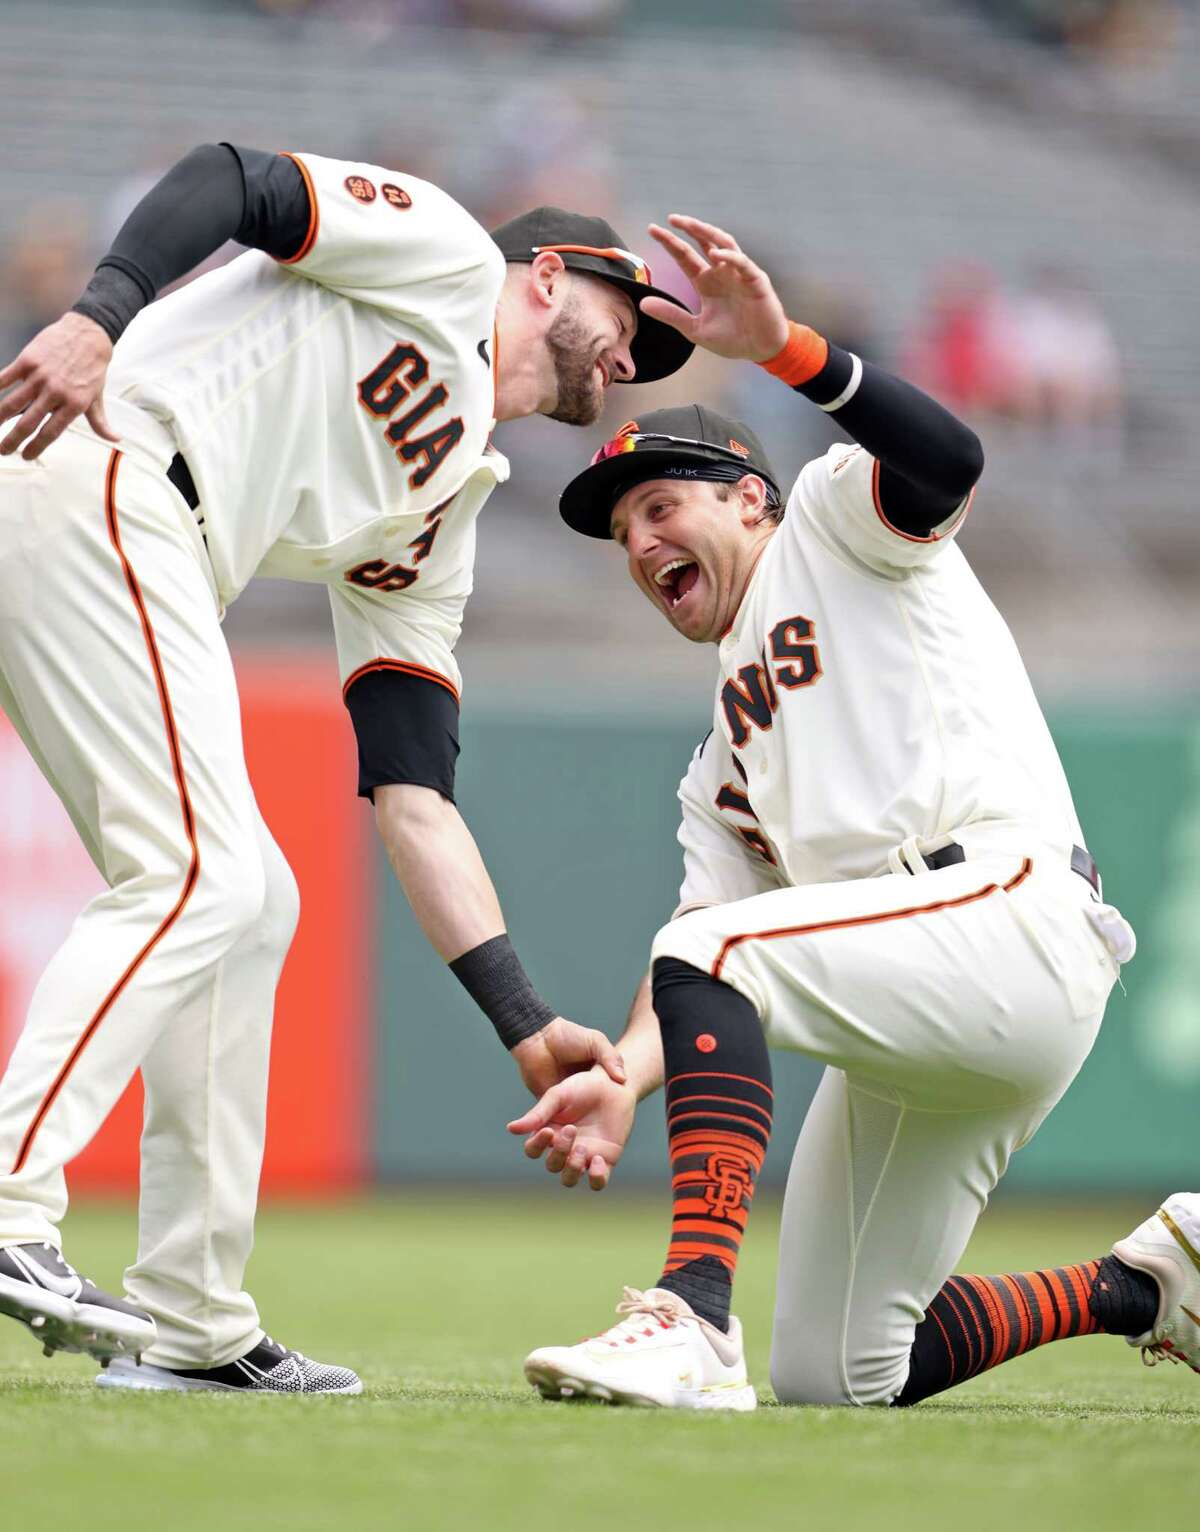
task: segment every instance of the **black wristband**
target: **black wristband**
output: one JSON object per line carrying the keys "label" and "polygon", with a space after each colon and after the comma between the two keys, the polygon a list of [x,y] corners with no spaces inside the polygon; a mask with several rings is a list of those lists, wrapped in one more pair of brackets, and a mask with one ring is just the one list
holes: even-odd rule
{"label": "black wristband", "polygon": [[145,292],[142,284],[119,264],[107,261],[100,264],[81,297],[71,309],[98,323],[115,345],[131,321],[155,295]]}
{"label": "black wristband", "polygon": [[544,1029],[557,1015],[540,997],[526,974],[507,934],[502,934],[483,943],[452,961],[448,966],[491,1021],[505,1047],[509,1049]]}

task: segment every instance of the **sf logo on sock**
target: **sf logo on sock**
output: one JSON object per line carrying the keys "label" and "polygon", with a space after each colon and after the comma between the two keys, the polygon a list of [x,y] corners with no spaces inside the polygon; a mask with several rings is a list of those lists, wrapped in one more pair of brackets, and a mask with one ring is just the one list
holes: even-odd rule
{"label": "sf logo on sock", "polygon": [[710,1183],[705,1188],[705,1200],[713,1218],[726,1218],[745,1203],[753,1193],[753,1168],[748,1158],[739,1156],[727,1149],[708,1156],[706,1175]]}

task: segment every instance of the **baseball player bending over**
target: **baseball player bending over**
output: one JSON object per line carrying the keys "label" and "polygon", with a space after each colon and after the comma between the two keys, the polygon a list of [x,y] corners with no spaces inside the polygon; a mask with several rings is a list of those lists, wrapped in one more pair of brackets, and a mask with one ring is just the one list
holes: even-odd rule
{"label": "baseball player bending over", "polygon": [[[360,779],[392,864],[430,941],[491,1018],[535,1095],[592,1060],[622,1077],[609,1040],[555,1015],[525,977],[475,843],[453,804],[460,679],[453,654],[472,577],[476,515],[509,469],[489,441],[495,422],[538,413],[579,426],[595,421],[608,385],[665,376],[687,359],[692,342],[635,306],[652,288],[647,268],[604,221],[543,207],[489,235],[439,188],[384,168],[210,145],[185,157],[133,212],[75,310],[41,333],[0,376],[0,421],[16,420],[0,443],[0,703],[61,799],[106,883],[45,971],[0,1089],[0,1310],[22,1320],[46,1346],[117,1360],[100,1381],[120,1386],[358,1392],[352,1371],[316,1364],[266,1338],[242,1279],[251,1244],[264,1129],[269,1037],[275,989],[299,913],[295,883],[257,808],[244,761],[235,681],[219,620],[256,573],[327,585],[347,703],[358,738]],[[67,1205],[63,1168],[88,1142],[139,1067],[146,1091],[138,1258],[125,1276],[130,1302],[101,1292],[62,1259],[58,1226]],[[149,308],[151,298],[232,237],[252,250]]]}
{"label": "baseball player bending over", "polygon": [[621,544],[634,582],[684,637],[719,648],[714,724],[680,786],[684,867],[680,908],[652,944],[652,978],[639,992],[622,1045],[627,1085],[596,1070],[567,1079],[513,1127],[565,1182],[603,1186],[626,1141],[637,1100],[665,1082],[674,1212],[664,1273],[648,1292],[627,1287],[618,1324],[593,1341],[532,1352],[525,1374],[542,1392],[689,1408],[753,1409],[730,1288],[774,1109],[768,1045],[796,1049],[827,1066],[794,1152],[783,1215],[771,1379],[782,1402],[910,1405],[1046,1341],[1103,1330],[1200,1368],[1200,1196],[1178,1194],[1109,1255],[1071,1267],[988,1278],[950,1275],[1010,1155],[1030,1139],[1086,1059],[1133,932],[1102,897],[1054,747],[1009,633],[954,544],[983,462],[976,437],[926,396],[786,319],[769,281],[719,228],[676,218],[699,248],[660,232],[704,297],[700,316],[677,321],[684,335],[721,354],[755,360],[833,416],[853,441],[806,465],[786,502],[754,432],[697,405],[657,411],[631,422],[564,491],[561,514],[579,532]]}

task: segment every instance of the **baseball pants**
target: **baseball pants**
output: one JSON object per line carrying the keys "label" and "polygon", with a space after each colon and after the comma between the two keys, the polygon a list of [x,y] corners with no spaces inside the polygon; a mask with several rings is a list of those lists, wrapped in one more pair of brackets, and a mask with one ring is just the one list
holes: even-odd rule
{"label": "baseball pants", "polygon": [[904,1386],[916,1324],[957,1261],[1011,1154],[1027,1142],[1070,1083],[1091,1049],[1118,966],[1087,917],[1091,888],[1069,869],[1065,853],[1033,845],[1027,853],[991,854],[937,871],[783,890],[685,914],[658,934],[652,955],[680,959],[730,984],[754,1004],[771,1045],[800,1051],[827,1065],[795,1148],[784,1202],[771,1366],[773,1387],[783,1403],[889,1404]]}
{"label": "baseball pants", "polygon": [[56,1247],[67,1198],[63,1167],[88,1144],[138,1068],[145,1086],[138,1257],[125,1276],[128,1294],[157,1320],[158,1340],[145,1359],[162,1366],[220,1365],[251,1348],[262,1335],[255,1304],[241,1286],[251,1244],[264,1137],[269,1044],[275,989],[299,914],[296,882],[258,812],[245,765],[235,680],[201,536],[184,502],[148,460],[112,451],[83,428],[73,428],[34,464],[0,459],[0,704],[64,804],[108,888],[86,907],[42,976],[0,1088],[0,1245],[46,1240]]}

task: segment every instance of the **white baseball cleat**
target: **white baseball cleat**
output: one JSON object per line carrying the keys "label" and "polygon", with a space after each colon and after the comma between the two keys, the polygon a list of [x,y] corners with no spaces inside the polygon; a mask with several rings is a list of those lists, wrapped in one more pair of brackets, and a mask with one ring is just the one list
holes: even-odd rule
{"label": "white baseball cleat", "polygon": [[1177,1193],[1170,1196],[1156,1214],[1141,1224],[1132,1234],[1114,1244],[1112,1253],[1127,1265],[1153,1275],[1162,1291],[1155,1327],[1139,1336],[1127,1338],[1130,1345],[1142,1348],[1143,1361],[1152,1366],[1161,1360],[1180,1361],[1200,1373],[1200,1193]]}
{"label": "white baseball cleat", "polygon": [[747,1411],[756,1408],[756,1396],[746,1374],[740,1321],[731,1316],[728,1335],[696,1314],[680,1296],[662,1289],[638,1290],[627,1286],[616,1311],[623,1318],[605,1333],[572,1346],[538,1348],[527,1357],[524,1366],[526,1379],[548,1399],[593,1398],[613,1403],[653,1407]]}

